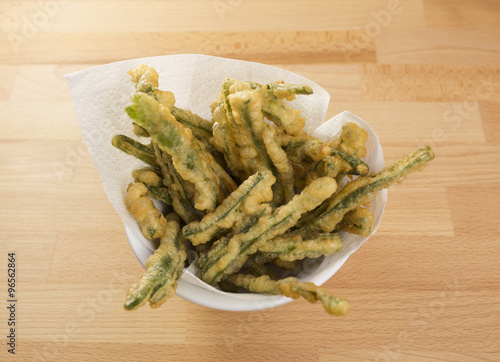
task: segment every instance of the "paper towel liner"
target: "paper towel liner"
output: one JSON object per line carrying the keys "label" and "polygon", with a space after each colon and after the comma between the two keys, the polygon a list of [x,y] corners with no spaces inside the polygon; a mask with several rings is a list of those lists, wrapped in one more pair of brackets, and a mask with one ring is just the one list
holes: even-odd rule
{"label": "paper towel liner", "polygon": [[[330,95],[317,84],[301,76],[285,70],[262,64],[195,54],[185,54],[134,59],[95,67],[66,75],[67,80],[84,140],[98,171],[109,199],[124,223],[130,244],[143,267],[147,257],[155,250],[152,242],[144,238],[137,223],[127,210],[124,202],[128,185],[132,180],[131,171],[145,166],[142,162],[114,148],[110,141],[115,134],[123,134],[136,138],[133,134],[131,121],[124,110],[135,90],[127,74],[128,70],[141,64],[153,67],[160,74],[159,89],[173,91],[176,99],[176,106],[189,109],[206,119],[211,119],[210,105],[220,92],[223,80],[228,77],[261,83],[268,83],[279,80],[289,83],[309,85],[315,93],[306,96],[298,95],[291,105],[301,111],[306,120],[305,130],[320,139],[327,141],[339,137],[343,125],[352,121],[368,132],[367,155],[363,160],[369,165],[371,171],[380,171],[384,166],[383,152],[378,137],[368,123],[347,111],[341,113],[323,123],[329,102]],[[320,285],[327,281],[368,238],[340,231],[343,250],[330,256],[307,260],[297,275],[300,280],[313,282]],[[248,293],[236,294],[223,292],[198,279],[199,271],[192,263],[182,274],[180,286],[189,283],[225,297],[251,302],[254,306],[245,309],[260,309],[285,303],[289,298]],[[374,217],[374,233],[379,226],[387,198],[387,191],[383,190],[377,194],[370,208]],[[204,304],[188,293],[183,293],[182,297],[200,304]]]}

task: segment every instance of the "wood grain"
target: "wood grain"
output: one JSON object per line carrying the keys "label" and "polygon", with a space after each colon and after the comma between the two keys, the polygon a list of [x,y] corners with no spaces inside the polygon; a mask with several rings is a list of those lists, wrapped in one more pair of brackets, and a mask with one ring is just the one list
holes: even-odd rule
{"label": "wood grain", "polygon": [[[497,1],[389,0],[363,2],[314,0],[310,1],[156,1],[61,1],[60,7],[47,8],[47,2],[2,0],[0,10],[0,251],[0,274],[7,275],[7,251],[17,251],[18,292],[17,359],[25,361],[187,360],[192,361],[244,360],[329,361],[427,361],[431,360],[498,361],[500,357],[500,249],[498,245],[500,229],[496,212],[500,199],[500,5]],[[379,230],[324,286],[349,300],[353,309],[345,318],[331,318],[320,307],[300,300],[275,309],[249,313],[232,313],[204,308],[175,296],[157,311],[145,307],[128,314],[121,307],[126,290],[143,271],[128,245],[121,221],[108,201],[97,172],[82,140],[64,75],[97,64],[133,58],[178,53],[199,53],[267,63],[301,74],[323,86],[332,95],[328,117],[347,109],[367,120],[380,135],[387,164],[423,144],[433,145],[437,157],[423,172],[390,189],[388,204]],[[8,360],[6,310],[2,307],[0,360]],[[5,302],[7,285],[2,283],[0,295]],[[50,16],[40,18],[40,8]]]}

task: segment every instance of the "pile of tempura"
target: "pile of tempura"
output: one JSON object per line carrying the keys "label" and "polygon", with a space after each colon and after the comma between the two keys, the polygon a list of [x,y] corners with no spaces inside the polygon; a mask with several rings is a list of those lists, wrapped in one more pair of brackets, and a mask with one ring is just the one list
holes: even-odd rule
{"label": "pile of tempura", "polygon": [[[146,261],[146,270],[139,282],[130,288],[124,306],[128,311],[140,307],[148,301],[152,308],[158,307],[175,294],[176,287],[186,263],[186,247],[196,251],[196,265],[204,282],[228,292],[234,292],[242,288],[252,292],[304,298],[310,302],[320,301],[329,314],[344,315],[350,310],[348,302],[309,282],[301,282],[292,276],[280,279],[275,275],[290,275],[300,260],[334,254],[342,249],[339,230],[366,236],[373,231],[373,216],[368,207],[378,191],[404,180],[408,174],[423,168],[435,156],[430,146],[419,149],[377,173],[371,173],[362,158],[366,156],[367,133],[353,122],[345,125],[339,138],[331,142],[322,141],[304,132],[305,119],[284,100],[291,101],[298,95],[312,94],[311,87],[280,82],[265,84],[228,79],[223,82],[219,97],[211,104],[212,120],[206,120],[186,109],[176,108],[173,93],[158,89],[159,74],[153,69],[143,65],[128,71],[136,90],[126,111],[132,120],[135,135],[148,140],[146,144],[120,134],[111,140],[115,147],[143,161],[149,166],[134,171],[126,196],[126,206],[139,224],[144,237],[157,242],[158,248]],[[169,212],[163,213],[153,203],[152,198],[162,201]]]}

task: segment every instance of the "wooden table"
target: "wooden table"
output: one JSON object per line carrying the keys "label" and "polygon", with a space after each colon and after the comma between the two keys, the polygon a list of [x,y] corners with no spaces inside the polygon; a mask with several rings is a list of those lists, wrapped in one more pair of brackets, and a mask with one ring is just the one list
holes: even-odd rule
{"label": "wooden table", "polygon": [[[0,36],[0,253],[2,310],[0,320],[2,342],[0,360],[8,360],[8,337],[7,252],[16,252],[16,357],[20,360],[197,360],[373,360],[377,361],[500,360],[500,259],[498,206],[500,198],[500,3],[486,0],[449,2],[444,0],[302,1],[164,1],[2,0],[1,7],[2,32]],[[70,96],[63,75],[90,66],[131,58],[178,53],[202,53],[271,64],[296,72],[322,85],[332,96],[328,117],[347,109],[368,121],[379,134],[388,163],[422,144],[434,146],[437,159],[422,173],[389,190],[389,199],[380,229],[324,286],[351,301],[352,311],[344,318],[329,317],[321,307],[302,300],[259,313],[233,313],[208,309],[175,297],[157,311],[146,307],[128,314],[122,307],[125,291],[143,271],[128,245],[121,221],[108,201],[95,168],[82,141]]]}

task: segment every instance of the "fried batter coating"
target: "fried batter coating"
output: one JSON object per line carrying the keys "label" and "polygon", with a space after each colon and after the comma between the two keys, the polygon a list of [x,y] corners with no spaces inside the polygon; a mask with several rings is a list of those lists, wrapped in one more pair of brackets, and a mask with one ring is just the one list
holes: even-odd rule
{"label": "fried batter coating", "polygon": [[177,282],[181,275],[186,257],[184,246],[184,241],[180,229],[178,216],[174,214],[167,215],[167,222],[164,228],[164,235],[161,240],[158,248],[146,261],[146,270],[138,284],[134,284],[129,290],[123,307],[127,310],[133,310],[139,308],[149,300],[150,307],[157,308],[174,295],[177,286]]}
{"label": "fried batter coating", "polygon": [[192,132],[177,121],[168,110],[153,98],[144,93],[138,92],[132,97],[132,104],[125,109],[128,115],[138,124],[146,129],[156,144],[171,156],[175,169],[184,179],[193,183],[198,193],[195,197],[195,207],[200,210],[213,211],[223,198],[219,179],[210,166],[210,162],[216,162],[211,155],[200,148],[197,141],[193,139]]}
{"label": "fried batter coating", "polygon": [[261,171],[250,177],[240,185],[240,187],[226,198],[223,202],[214,212],[207,215],[199,222],[193,222],[187,225],[183,229],[183,235],[192,242],[195,246],[209,241],[221,230],[226,229],[230,229],[242,216],[255,213],[258,209],[260,204],[271,201],[273,196],[271,187],[275,182],[275,178],[270,171]]}
{"label": "fried batter coating", "polygon": [[129,76],[137,91],[145,93],[155,98],[159,103],[163,105],[169,109],[173,109],[175,102],[175,98],[172,92],[168,91],[162,91],[158,89],[159,82],[159,76],[157,72],[152,68],[143,64],[139,66],[128,71]]}
{"label": "fried batter coating", "polygon": [[331,149],[327,143],[305,133],[296,136],[292,136],[285,134],[278,135],[278,141],[285,151],[290,160],[294,162],[299,163],[305,160],[309,159],[313,161],[319,161],[330,153],[330,149]]}
{"label": "fried batter coating", "polygon": [[313,94],[313,90],[309,86],[305,85],[301,85],[289,84],[283,82],[282,80],[278,82],[274,82],[267,85],[268,90],[279,99],[286,99],[289,101],[293,100],[297,94],[302,95],[308,95]]}
{"label": "fried batter coating", "polygon": [[336,229],[341,229],[353,234],[356,234],[364,236],[368,236],[372,232],[374,223],[373,216],[371,212],[368,208],[358,207],[356,209],[352,210],[345,215],[341,222],[337,225]]}
{"label": "fried batter coating", "polygon": [[173,107],[171,111],[172,115],[176,118],[176,120],[191,130],[196,138],[200,141],[199,146],[205,151],[210,153],[216,161],[212,166],[213,170],[221,180],[223,186],[228,190],[230,190],[227,194],[235,190],[237,186],[224,169],[225,164],[224,155],[215,149],[215,141],[213,135],[212,123],[195,114],[188,110],[175,107]]}
{"label": "fried batter coating", "polygon": [[264,275],[268,276],[274,280],[279,278],[267,268],[265,264],[270,260],[261,254],[257,253],[249,257],[248,264],[248,269],[251,274],[258,277]]}
{"label": "fried batter coating", "polygon": [[278,295],[283,295],[295,299],[302,297],[312,304],[318,301],[322,303],[324,308],[327,313],[339,316],[346,315],[349,311],[349,304],[346,299],[332,296],[326,289],[317,286],[313,283],[309,282],[300,282],[298,279],[291,277],[274,281],[270,279],[267,275],[256,277],[252,275],[240,274],[226,276],[225,280],[238,286],[253,292],[260,293]]}
{"label": "fried batter coating", "polygon": [[261,110],[261,100],[259,94],[251,89],[246,83],[229,79],[224,82],[224,102],[228,116],[228,119],[234,121],[233,128],[234,139],[239,149],[242,164],[248,176],[258,171],[268,169],[273,169],[274,167],[267,153],[262,137],[262,133],[265,127],[264,117]]}
{"label": "fried batter coating", "polygon": [[289,261],[301,260],[305,258],[316,258],[321,256],[334,254],[342,249],[342,244],[338,234],[321,234],[309,239],[304,240],[298,235],[288,235],[279,236],[267,242],[258,249],[265,256],[271,259],[279,258],[280,260]]}
{"label": "fried batter coating", "polygon": [[[252,214],[245,215],[234,224],[232,232],[213,243],[211,247],[199,253],[199,259],[196,265],[202,270],[208,268],[208,266],[216,262],[226,253],[227,243],[233,237],[238,234],[247,233],[259,220],[259,219],[272,213],[272,207],[268,204],[261,204],[258,210]],[[195,247],[197,248],[210,245],[208,244],[202,244]]]}
{"label": "fried batter coating", "polygon": [[261,98],[258,92],[251,89],[248,83],[229,79],[224,80],[222,92],[218,100],[212,104],[214,123],[214,140],[218,150],[224,152],[227,164],[233,174],[241,180],[244,180],[256,172],[270,169],[279,181],[273,187],[273,205],[278,205],[282,203],[285,197],[283,187],[284,183],[281,179],[281,175],[271,159],[263,139],[263,131],[268,126],[264,121],[264,116],[261,110]]}
{"label": "fried batter coating", "polygon": [[246,179],[247,175],[241,168],[240,153],[235,141],[233,132],[233,128],[228,120],[224,104],[220,99],[216,105],[212,105],[213,128],[214,140],[214,145],[217,150],[223,154],[228,167],[233,175],[239,179],[242,180]]}
{"label": "fried batter coating", "polygon": [[177,172],[174,167],[170,156],[162,151],[156,144],[153,144],[157,161],[160,166],[163,177],[163,183],[167,190],[172,201],[172,206],[177,214],[187,223],[199,220],[203,217],[203,212],[194,208],[194,198],[195,190],[193,185],[183,179]]}
{"label": "fried batter coating", "polygon": [[198,139],[209,142],[213,135],[212,127],[212,123],[195,114],[188,110],[175,107],[171,107],[171,112],[178,122],[189,128]]}
{"label": "fried batter coating", "polygon": [[278,258],[276,258],[272,260],[272,263],[276,266],[287,270],[291,270],[295,269],[296,265],[297,265],[296,261],[285,261]]}
{"label": "fried batter coating", "polygon": [[331,157],[335,157],[339,161],[340,167],[340,173],[357,175],[361,175],[363,176],[369,174],[369,169],[367,165],[361,160],[349,154],[339,150],[331,149],[330,153]]}
{"label": "fried batter coating", "polygon": [[136,136],[141,137],[149,137],[149,133],[143,128],[134,123],[133,126],[133,131]]}
{"label": "fried batter coating", "polygon": [[421,169],[426,166],[428,162],[434,158],[434,151],[428,146],[417,150],[386,168],[376,174],[359,177],[353,181],[349,182],[335,197],[330,203],[325,211],[310,223],[305,225],[295,233],[305,236],[318,230],[329,232],[333,231],[336,226],[343,218],[346,213],[353,210],[359,206],[366,205],[372,201],[378,191],[388,187],[397,182],[402,182],[411,173]]}
{"label": "fried batter coating", "polygon": [[346,174],[363,175],[368,174],[369,170],[368,166],[360,159],[345,152],[332,148],[327,142],[321,141],[310,135],[301,135],[296,137],[281,135],[279,140],[290,160],[299,163],[305,161],[307,162],[311,160],[318,162],[329,156],[335,159],[336,165],[335,167],[339,169],[338,172]]}
{"label": "fried batter coating", "polygon": [[[159,76],[155,70],[145,65],[142,65],[129,71],[132,81],[135,85],[137,90],[153,97],[162,105],[171,111],[176,120],[191,130],[196,138],[206,144],[198,144],[198,147],[205,153],[209,153],[220,160],[224,157],[212,148],[211,142],[213,144],[212,124],[188,110],[178,108],[174,106],[175,102],[174,95],[170,92],[157,89]],[[225,196],[236,189],[236,185],[230,177],[219,164],[218,162],[212,162],[211,168],[221,180]],[[192,141],[196,144],[196,140]]]}
{"label": "fried batter coating", "polygon": [[127,72],[137,91],[146,93],[150,93],[154,91],[159,85],[158,81],[159,77],[158,73],[152,68],[143,64],[135,68],[131,69]]}
{"label": "fried batter coating", "polygon": [[270,215],[259,218],[256,224],[251,227],[247,232],[238,234],[226,239],[222,247],[223,251],[221,254],[217,248],[217,253],[210,251],[205,257],[200,258],[201,262],[197,265],[202,269],[202,280],[213,285],[220,281],[224,275],[232,274],[240,269],[251,254],[255,253],[259,247],[269,240],[283,233],[295,225],[297,221],[303,213],[313,209],[335,192],[337,186],[335,181],[330,178],[326,177],[314,181],[312,184],[305,188],[301,194],[295,195],[289,203],[278,208]]}
{"label": "fried batter coating", "polygon": [[301,117],[301,112],[290,107],[284,103],[283,99],[292,100],[295,98],[295,94],[312,94],[313,92],[310,87],[303,85],[294,85],[281,83],[277,82],[264,85],[248,82],[252,87],[258,91],[261,96],[262,102],[262,111],[269,120],[275,123],[278,128],[290,135],[296,135],[301,132],[305,124],[305,118]]}
{"label": "fried batter coating", "polygon": [[165,203],[171,205],[172,201],[167,188],[163,186],[163,179],[158,175],[158,171],[152,168],[147,167],[133,171],[132,176],[136,182],[141,182],[147,187],[148,191],[147,196],[163,201]]}
{"label": "fried batter coating", "polygon": [[205,144],[199,141],[198,144],[203,151],[212,155],[215,161],[210,163],[210,166],[212,170],[217,176],[219,178],[220,184],[221,189],[225,198],[231,193],[237,189],[237,186],[235,182],[222,166],[222,164],[225,164],[222,155],[219,156],[223,159],[219,162],[217,156],[218,152],[209,144]]}
{"label": "fried batter coating", "polygon": [[265,275],[269,276],[272,280],[278,280],[279,278],[272,272],[267,268],[266,264],[271,263],[278,267],[288,270],[293,270],[296,265],[296,261],[284,261],[280,259],[271,257],[258,252],[250,257],[248,261],[248,269],[251,274],[258,277],[259,276]]}
{"label": "fried batter coating", "polygon": [[271,127],[266,127],[262,133],[262,137],[268,154],[277,170],[279,176],[279,180],[283,190],[285,202],[289,202],[295,194],[294,189],[294,171],[291,164],[282,148],[281,148],[276,139],[276,129]]}
{"label": "fried batter coating", "polygon": [[[297,94],[309,94],[313,92],[308,86],[279,83],[272,83],[266,86],[250,82],[243,82],[232,79],[225,79],[220,97],[212,105],[214,143],[219,152],[223,152],[228,166],[234,175],[241,179],[246,178],[257,171],[270,168],[279,179],[273,190],[276,195],[276,203],[283,202],[280,198],[281,193],[288,201],[293,194],[293,190],[289,182],[280,182],[280,178],[285,175],[275,169],[275,160],[271,160],[272,156],[279,157],[278,152],[279,145],[274,146],[269,142],[265,145],[262,135],[266,126],[263,120],[264,115],[276,122],[282,128],[294,134],[299,132],[302,128],[304,119],[299,116],[299,112],[283,104],[283,98],[291,99]],[[279,185],[287,185],[286,190],[279,190]],[[269,147],[274,147],[274,152],[268,155]],[[281,158],[280,165],[286,167]]]}
{"label": "fried batter coating", "polygon": [[[129,70],[128,73],[132,82],[138,92],[143,92],[155,98],[159,102],[171,109],[175,103],[175,98],[172,92],[164,92],[157,89],[159,76],[157,72],[152,68],[145,65],[141,65]],[[134,122],[133,127],[134,134],[135,134],[139,137],[149,137],[148,131]]]}
{"label": "fried batter coating", "polygon": [[147,188],[142,182],[137,182],[130,185],[128,189],[125,203],[129,211],[138,222],[140,226],[142,233],[147,239],[152,240],[163,237],[164,228],[166,221],[163,215],[155,206],[151,199],[150,199],[145,195],[149,192]]}
{"label": "fried batter coating", "polygon": [[321,177],[326,177],[324,176],[335,178],[340,171],[342,166],[342,162],[337,158],[330,156],[325,156],[319,161],[310,163],[305,169],[305,171],[300,172],[295,179],[295,189],[301,190],[308,185],[314,180]]}
{"label": "fried batter coating", "polygon": [[360,127],[354,123],[351,122],[346,124],[343,128],[341,135],[338,139],[331,142],[331,147],[334,148],[358,158],[362,158],[366,156],[367,152],[365,145],[368,135],[365,130]]}
{"label": "fried batter coating", "polygon": [[154,167],[158,167],[158,164],[156,163],[156,159],[153,148],[136,141],[124,135],[115,135],[112,140],[112,145],[125,153],[131,155],[144,162]]}
{"label": "fried batter coating", "polygon": [[213,132],[212,131],[212,123],[193,113],[189,110],[175,107],[175,97],[171,91],[162,91],[158,89],[158,85],[159,75],[154,69],[145,65],[141,65],[131,70],[128,73],[138,92],[143,92],[153,97],[161,104],[170,110],[175,119],[193,132],[193,135],[203,142],[208,142],[212,143]]}

